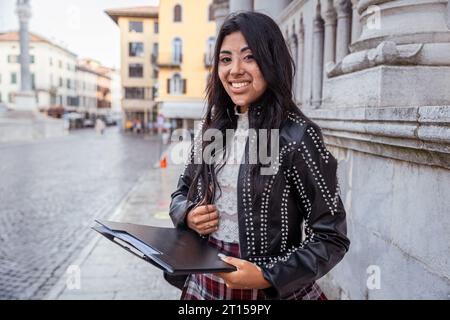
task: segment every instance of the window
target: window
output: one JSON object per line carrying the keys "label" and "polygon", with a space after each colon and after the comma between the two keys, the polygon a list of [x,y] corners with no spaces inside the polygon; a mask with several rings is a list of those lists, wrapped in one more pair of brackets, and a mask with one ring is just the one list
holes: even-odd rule
{"label": "window", "polygon": [[141,42],[130,42],[129,45],[129,56],[132,57],[143,57],[144,55],[144,44]]}
{"label": "window", "polygon": [[154,24],[154,33],[157,34],[159,33],[159,22],[155,21]]}
{"label": "window", "polygon": [[71,80],[70,79],[66,79],[66,87],[69,89],[71,89],[72,85],[71,84]]}
{"label": "window", "polygon": [[63,80],[60,76],[59,78],[59,87],[62,87],[63,85]]}
{"label": "window", "polygon": [[52,66],[53,66],[53,60],[50,56],[49,61],[49,65]]}
{"label": "window", "polygon": [[174,20],[172,21],[177,22],[181,22],[182,20],[182,9],[181,5],[176,5],[174,8]]}
{"label": "window", "polygon": [[35,90],[36,88],[35,74],[33,72],[31,75],[31,81],[32,89]]}
{"label": "window", "polygon": [[17,55],[8,55],[8,63],[19,63],[19,56]]}
{"label": "window", "polygon": [[50,86],[53,87],[53,74],[50,74]]}
{"label": "window", "polygon": [[210,6],[209,4],[208,11],[208,21],[214,21],[214,11],[212,3]]}
{"label": "window", "polygon": [[153,77],[154,79],[158,79],[159,75],[159,71],[157,69],[153,69]]}
{"label": "window", "polygon": [[167,79],[167,93],[174,94],[182,94],[186,93],[186,79],[182,79],[180,75],[179,74],[175,74],[171,79]]}
{"label": "window", "polygon": [[142,78],[143,76],[143,64],[130,64],[129,67],[129,77],[136,78]]}
{"label": "window", "polygon": [[152,64],[156,64],[157,62],[158,57],[159,53],[159,47],[158,43],[153,43],[153,48],[151,56],[151,62]]}
{"label": "window", "polygon": [[173,55],[172,60],[174,64],[180,64],[182,61],[182,40],[179,38],[175,38],[172,45],[173,47]]}
{"label": "window", "polygon": [[14,97],[13,93],[9,93],[8,95],[8,99],[9,103],[14,103]]}
{"label": "window", "polygon": [[211,66],[214,58],[214,52],[215,42],[215,38],[213,37],[209,37],[207,41],[206,47],[205,64],[207,66]]}
{"label": "window", "polygon": [[58,63],[59,68],[62,68],[62,62],[60,59]]}
{"label": "window", "polygon": [[71,64],[67,63],[67,70],[70,71],[71,70],[70,65]]}
{"label": "window", "polygon": [[[20,55],[8,55],[8,63],[20,63]],[[35,57],[34,55],[30,55],[30,63],[33,64],[35,63]]]}
{"label": "window", "polygon": [[80,98],[76,97],[67,96],[67,105],[72,106],[79,106],[79,99]]}
{"label": "window", "polygon": [[143,22],[141,21],[130,21],[129,24],[129,32],[143,33]]}
{"label": "window", "polygon": [[128,99],[137,99],[141,100],[145,99],[145,90],[144,88],[134,87],[125,87],[125,98]]}
{"label": "window", "polygon": [[15,73],[11,73],[11,84],[16,84],[17,82],[17,74]]}

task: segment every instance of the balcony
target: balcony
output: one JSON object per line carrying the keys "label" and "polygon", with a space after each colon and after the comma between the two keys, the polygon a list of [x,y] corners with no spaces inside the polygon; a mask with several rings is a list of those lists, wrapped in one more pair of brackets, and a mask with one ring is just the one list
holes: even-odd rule
{"label": "balcony", "polygon": [[173,58],[169,61],[165,60],[159,60],[157,65],[161,68],[180,68],[183,61],[183,56],[181,53],[178,58],[177,56],[178,59],[173,59],[176,57],[171,57]]}

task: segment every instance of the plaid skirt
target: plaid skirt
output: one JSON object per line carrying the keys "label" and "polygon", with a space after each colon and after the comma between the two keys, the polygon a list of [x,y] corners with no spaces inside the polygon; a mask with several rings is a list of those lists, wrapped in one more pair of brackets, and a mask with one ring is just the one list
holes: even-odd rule
{"label": "plaid skirt", "polygon": [[[227,287],[223,279],[213,274],[191,274],[188,277],[182,291],[181,300],[266,300],[270,299],[266,295],[263,290],[255,289],[231,289]],[[289,295],[285,300],[328,300],[316,282],[309,286],[296,291]],[[209,237],[210,244],[218,248],[224,255],[235,257],[240,257],[239,245],[234,243],[228,243]]]}

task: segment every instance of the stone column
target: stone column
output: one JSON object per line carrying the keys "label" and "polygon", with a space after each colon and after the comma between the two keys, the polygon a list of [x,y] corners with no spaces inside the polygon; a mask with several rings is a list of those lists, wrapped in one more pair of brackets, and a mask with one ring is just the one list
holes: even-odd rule
{"label": "stone column", "polygon": [[278,16],[283,10],[283,9],[287,7],[291,1],[292,0],[254,0],[254,11],[258,11],[268,15],[275,20]]}
{"label": "stone column", "polygon": [[335,105],[383,107],[436,106],[444,106],[450,104],[450,93],[448,86],[450,75],[450,31],[447,25],[448,21],[447,11],[448,1],[444,0],[359,0],[357,9],[361,19],[362,32],[358,39],[350,45],[352,53],[347,55],[332,68],[327,68],[328,81],[324,99],[326,108],[328,103]]}
{"label": "stone column", "polygon": [[229,11],[230,13],[238,11],[252,11],[253,9],[253,1],[251,0],[229,0]]}
{"label": "stone column", "polygon": [[298,52],[297,59],[297,81],[296,92],[297,102],[303,104],[303,89],[304,67],[304,29],[303,18],[301,15],[300,19],[298,33],[297,37],[298,41],[297,52]]}
{"label": "stone column", "polygon": [[324,64],[327,64],[329,62],[335,62],[336,42],[336,24],[337,18],[335,10],[333,4],[333,0],[328,0],[325,12],[323,14],[325,25],[325,39],[324,48],[325,46],[324,53]]}
{"label": "stone column", "polygon": [[16,12],[19,18],[20,42],[20,57],[21,79],[21,91],[30,91],[31,89],[30,59],[29,50],[29,39],[28,24],[31,17],[31,9],[28,0],[18,0]]}
{"label": "stone column", "polygon": [[335,0],[335,5],[337,13],[338,22],[337,23],[337,37],[336,44],[337,42],[336,55],[336,62],[340,61],[349,53],[349,49],[351,33],[351,4],[349,0]]}
{"label": "stone column", "polygon": [[298,83],[297,79],[297,75],[299,63],[298,58],[298,41],[296,32],[295,23],[292,27],[292,33],[289,37],[289,41],[288,41],[293,61],[294,59],[296,73],[293,79],[293,83],[292,92],[294,100],[298,99],[297,98],[297,87]]}
{"label": "stone column", "polygon": [[352,4],[352,26],[351,43],[356,42],[359,37],[361,33],[362,25],[361,27],[360,16],[357,9],[359,0],[351,0]]}
{"label": "stone column", "polygon": [[19,19],[20,33],[20,56],[21,78],[21,87],[20,92],[16,93],[15,109],[36,111],[37,109],[36,97],[32,89],[30,69],[29,40],[28,22],[31,16],[31,8],[28,0],[17,0],[16,13]]}
{"label": "stone column", "polygon": [[321,8],[319,1],[316,7],[316,14],[313,23],[313,54],[312,77],[312,105],[315,107],[319,107],[321,103],[322,95],[323,69],[324,41],[324,22],[321,16]]}

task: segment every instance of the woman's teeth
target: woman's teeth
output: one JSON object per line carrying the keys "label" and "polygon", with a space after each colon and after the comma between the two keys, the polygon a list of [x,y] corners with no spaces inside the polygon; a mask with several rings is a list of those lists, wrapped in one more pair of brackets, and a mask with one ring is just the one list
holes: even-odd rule
{"label": "woman's teeth", "polygon": [[231,83],[232,87],[235,88],[239,88],[249,85],[250,82],[243,82],[241,83]]}

